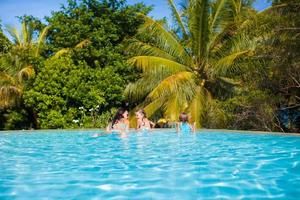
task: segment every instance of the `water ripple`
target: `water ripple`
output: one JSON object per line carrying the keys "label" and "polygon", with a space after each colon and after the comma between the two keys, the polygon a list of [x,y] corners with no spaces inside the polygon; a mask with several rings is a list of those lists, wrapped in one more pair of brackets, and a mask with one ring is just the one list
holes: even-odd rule
{"label": "water ripple", "polygon": [[173,129],[165,131],[154,131],[150,133],[140,133],[132,132],[125,137],[121,137],[116,134],[107,135],[98,130],[101,137],[93,138],[95,131],[57,131],[13,132],[0,134],[0,199],[176,199],[282,199],[296,199],[300,194],[300,137],[265,134],[250,134],[211,132],[202,132],[194,135],[184,134],[176,134]]}

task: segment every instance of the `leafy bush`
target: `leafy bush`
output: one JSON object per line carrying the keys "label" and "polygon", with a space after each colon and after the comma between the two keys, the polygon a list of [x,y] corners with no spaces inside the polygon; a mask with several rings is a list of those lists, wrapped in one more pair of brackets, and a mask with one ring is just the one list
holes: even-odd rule
{"label": "leafy bush", "polygon": [[30,117],[27,110],[20,108],[18,109],[9,109],[0,111],[1,118],[0,128],[6,130],[12,130],[25,129],[29,129],[33,126],[32,125],[30,122]]}
{"label": "leafy bush", "polygon": [[268,93],[263,91],[257,90],[251,90],[249,91],[242,91],[237,95],[227,100],[223,101],[216,101],[215,106],[219,108],[220,112],[212,113],[210,119],[206,120],[210,123],[207,124],[208,127],[221,128],[237,129],[248,130],[265,130],[267,131],[278,130],[278,122],[275,103],[275,98]]}
{"label": "leafy bush", "polygon": [[50,59],[46,61],[44,67],[37,76],[33,85],[33,88],[24,92],[24,101],[27,106],[33,108],[36,113],[38,113],[38,121],[41,128],[66,128],[73,127],[73,120],[84,118],[86,121],[90,121],[86,118],[90,109],[99,108],[99,114],[105,113],[111,109],[111,107],[120,105],[122,100],[122,93],[124,88],[125,82],[114,70],[111,66],[101,69],[94,69],[89,67],[85,62],[81,62],[76,66],[70,56],[66,56],[58,59]]}

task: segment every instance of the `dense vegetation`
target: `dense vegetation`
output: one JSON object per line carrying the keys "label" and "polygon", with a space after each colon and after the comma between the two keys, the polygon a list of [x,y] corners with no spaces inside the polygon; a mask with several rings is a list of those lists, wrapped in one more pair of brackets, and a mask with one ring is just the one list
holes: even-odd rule
{"label": "dense vegetation", "polygon": [[170,121],[176,121],[180,112],[187,111],[198,127],[299,132],[300,106],[300,63],[299,59],[300,39],[300,3],[296,0],[274,0],[273,6],[259,13],[252,8],[253,0],[190,0],[183,3],[181,8],[177,8],[172,0],[168,0],[175,22],[171,29],[165,20],[156,21],[146,15],[151,9],[141,4],[130,6],[119,0],[86,0],[78,1],[70,0],[67,5],[46,18],[46,24],[31,16],[21,16],[22,30],[18,31],[13,27],[6,27],[14,41],[9,41],[0,28],[0,129],[57,128],[104,127],[116,108],[127,102],[132,110],[143,107],[153,120],[163,117]]}

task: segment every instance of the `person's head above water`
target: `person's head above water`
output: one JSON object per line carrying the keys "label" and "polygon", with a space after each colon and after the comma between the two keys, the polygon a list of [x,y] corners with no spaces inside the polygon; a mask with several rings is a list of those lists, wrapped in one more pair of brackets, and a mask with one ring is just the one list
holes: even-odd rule
{"label": "person's head above water", "polygon": [[135,112],[136,117],[137,119],[141,119],[146,118],[146,114],[144,110],[143,109],[139,109],[139,110]]}
{"label": "person's head above water", "polygon": [[125,109],[121,107],[121,108],[118,109],[114,117],[113,116],[112,124],[111,122],[112,126],[122,119],[128,119],[128,111]]}
{"label": "person's head above water", "polygon": [[188,115],[187,114],[183,112],[183,114],[182,112],[179,116],[179,121],[182,122],[188,122]]}
{"label": "person's head above water", "polygon": [[128,110],[127,112],[126,108],[122,115],[124,119],[128,119],[128,114],[129,116]]}

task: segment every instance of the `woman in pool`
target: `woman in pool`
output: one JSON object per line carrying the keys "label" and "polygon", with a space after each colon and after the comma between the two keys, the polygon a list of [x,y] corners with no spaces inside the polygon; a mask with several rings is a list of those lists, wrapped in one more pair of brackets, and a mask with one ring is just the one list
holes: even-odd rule
{"label": "woman in pool", "polygon": [[154,127],[155,124],[153,122],[148,119],[147,119],[145,111],[143,109],[139,109],[135,114],[137,119],[137,128],[135,129],[140,130],[149,130],[153,127]]}
{"label": "woman in pool", "polygon": [[118,131],[116,132],[124,133],[128,131],[129,129],[128,111],[127,110],[123,108],[119,108],[117,112],[113,118],[113,119],[106,128],[107,132]]}
{"label": "woman in pool", "polygon": [[194,125],[189,124],[188,122],[189,118],[188,120],[188,115],[184,112],[179,115],[179,122],[177,124],[177,132],[182,132],[186,133],[193,132],[193,133],[195,132],[195,128]]}

